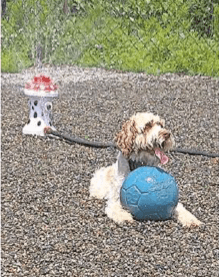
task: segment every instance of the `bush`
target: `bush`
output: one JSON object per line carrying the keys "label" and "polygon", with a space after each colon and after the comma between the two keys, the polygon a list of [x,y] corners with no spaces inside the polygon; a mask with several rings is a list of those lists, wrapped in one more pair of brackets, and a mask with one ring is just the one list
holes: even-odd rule
{"label": "bush", "polygon": [[158,74],[168,72],[183,72],[189,74],[201,74],[213,76],[219,76],[218,52],[219,30],[219,5],[215,1],[212,9],[212,0],[200,0],[197,6],[197,0],[126,0],[114,0],[110,1],[98,0],[68,0],[68,9],[63,9],[64,0],[41,0],[37,1],[31,0],[18,0],[9,2],[2,20],[2,71],[19,71],[35,63],[38,45],[42,46],[42,63],[65,64],[75,64],[83,66],[93,66],[134,71],[144,71],[148,73]]}

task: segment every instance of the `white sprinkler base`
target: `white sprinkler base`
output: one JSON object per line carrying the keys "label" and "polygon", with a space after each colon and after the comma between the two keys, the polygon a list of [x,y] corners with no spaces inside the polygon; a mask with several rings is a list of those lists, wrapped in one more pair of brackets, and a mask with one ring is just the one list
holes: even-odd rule
{"label": "white sprinkler base", "polygon": [[26,89],[25,88],[24,92],[29,98],[29,119],[28,124],[25,125],[23,129],[23,134],[42,136],[45,136],[44,129],[45,127],[49,127],[53,130],[56,130],[55,129],[52,125],[51,118],[52,104],[51,102],[52,98],[57,97],[59,93],[53,93],[55,92],[50,93],[42,91],[38,91],[38,92],[32,90]]}

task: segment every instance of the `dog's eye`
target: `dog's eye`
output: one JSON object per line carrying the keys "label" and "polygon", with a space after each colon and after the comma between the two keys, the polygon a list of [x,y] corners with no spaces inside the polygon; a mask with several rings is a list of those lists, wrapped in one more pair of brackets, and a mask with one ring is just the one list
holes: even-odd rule
{"label": "dog's eye", "polygon": [[170,133],[166,133],[163,135],[165,139],[168,139],[170,137]]}

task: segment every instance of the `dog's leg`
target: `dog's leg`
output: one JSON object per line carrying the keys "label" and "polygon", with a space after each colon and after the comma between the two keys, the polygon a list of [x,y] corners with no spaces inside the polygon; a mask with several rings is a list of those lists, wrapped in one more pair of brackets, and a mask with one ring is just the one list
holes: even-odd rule
{"label": "dog's leg", "polygon": [[107,204],[105,211],[108,217],[110,218],[117,223],[123,223],[125,221],[133,222],[134,221],[131,214],[127,211],[123,209],[121,205],[119,200],[117,201],[113,201],[109,200],[108,199]]}
{"label": "dog's leg", "polygon": [[101,168],[95,172],[90,184],[90,196],[95,197],[101,199],[107,199],[107,203],[105,211],[108,217],[115,221],[115,222],[120,223],[126,221],[133,221],[132,215],[128,211],[124,210],[120,202],[120,190],[122,185],[125,178],[130,172],[129,165],[127,161],[123,156],[121,152],[120,152],[117,158],[117,162],[111,166]]}
{"label": "dog's leg", "polygon": [[174,215],[179,222],[184,226],[189,227],[195,226],[199,226],[203,223],[200,221],[193,215],[187,210],[185,209],[181,203],[178,203],[178,204],[175,209],[175,213]]}
{"label": "dog's leg", "polygon": [[112,181],[113,183],[115,172],[115,163],[114,165],[106,167],[103,167],[97,170],[94,175],[92,179],[91,179],[89,191],[90,191],[90,195],[91,197],[95,197],[99,199],[103,199],[106,198],[109,193],[110,188]]}
{"label": "dog's leg", "polygon": [[116,161],[115,167],[114,180],[110,179],[112,180],[110,187],[109,193],[107,196],[107,205],[105,211],[108,217],[114,220],[115,222],[120,223],[127,221],[132,222],[133,220],[132,216],[129,212],[124,209],[123,208],[120,202],[120,191],[125,178],[129,173],[130,172],[129,165],[127,161],[123,156],[121,152],[120,152],[117,158],[117,163]]}

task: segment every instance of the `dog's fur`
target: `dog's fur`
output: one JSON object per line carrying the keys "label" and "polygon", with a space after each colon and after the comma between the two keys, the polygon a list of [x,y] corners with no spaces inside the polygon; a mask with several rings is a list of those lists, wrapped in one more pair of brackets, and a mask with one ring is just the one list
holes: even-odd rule
{"label": "dog's fur", "polygon": [[[117,134],[116,141],[118,147],[120,151],[116,163],[111,166],[97,170],[91,180],[90,189],[90,195],[100,199],[106,199],[107,203],[105,211],[109,218],[113,219],[115,222],[120,223],[126,220],[132,222],[133,220],[132,215],[126,210],[122,206],[120,202],[120,190],[124,180],[130,171],[140,166],[158,166],[160,162],[166,163],[168,158],[159,150],[166,151],[172,149],[175,143],[172,133],[164,128],[165,122],[158,116],[156,116],[151,113],[137,113],[122,125],[122,131]],[[184,208],[179,202],[175,209],[174,215],[181,224],[188,227],[192,226],[198,226],[202,223],[197,218]],[[157,151],[161,154],[157,158]]]}

